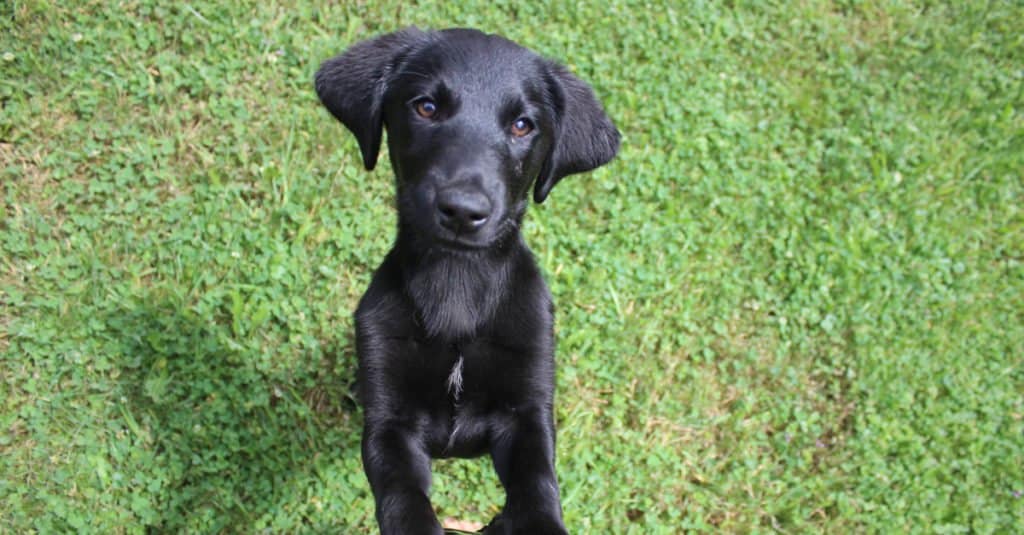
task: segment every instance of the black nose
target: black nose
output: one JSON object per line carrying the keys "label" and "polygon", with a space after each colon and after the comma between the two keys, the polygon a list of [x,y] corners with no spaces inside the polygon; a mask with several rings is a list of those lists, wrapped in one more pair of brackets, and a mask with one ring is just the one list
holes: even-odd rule
{"label": "black nose", "polygon": [[460,188],[452,188],[439,191],[436,199],[436,203],[441,225],[457,233],[462,234],[475,232],[485,225],[492,211],[491,203],[487,197],[479,192],[466,191]]}

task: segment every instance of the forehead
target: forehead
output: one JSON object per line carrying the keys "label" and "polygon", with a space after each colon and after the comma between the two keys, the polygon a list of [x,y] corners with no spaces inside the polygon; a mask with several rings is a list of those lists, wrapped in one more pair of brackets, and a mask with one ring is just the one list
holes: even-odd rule
{"label": "forehead", "polygon": [[441,83],[451,90],[463,93],[498,96],[494,93],[522,92],[534,93],[540,90],[542,83],[541,59],[534,53],[512,42],[500,37],[469,30],[450,30],[436,33],[430,41],[410,55],[396,72],[396,77],[406,84],[414,86]]}

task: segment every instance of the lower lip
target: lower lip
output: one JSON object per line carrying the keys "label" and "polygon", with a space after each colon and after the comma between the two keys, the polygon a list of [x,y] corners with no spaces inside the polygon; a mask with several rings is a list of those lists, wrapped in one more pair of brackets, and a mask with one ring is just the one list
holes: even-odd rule
{"label": "lower lip", "polygon": [[441,238],[437,240],[438,244],[443,247],[449,249],[466,251],[467,250],[476,250],[485,248],[485,245]]}

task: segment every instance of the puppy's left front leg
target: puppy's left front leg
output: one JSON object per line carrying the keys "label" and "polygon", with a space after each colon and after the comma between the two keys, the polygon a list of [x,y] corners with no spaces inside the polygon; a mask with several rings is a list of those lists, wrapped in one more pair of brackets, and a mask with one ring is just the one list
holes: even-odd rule
{"label": "puppy's left front leg", "polygon": [[554,535],[568,534],[563,524],[559,492],[554,462],[555,431],[550,407],[519,407],[512,416],[510,426],[498,435],[491,445],[491,452],[494,466],[506,491],[506,504],[501,516],[505,534]]}

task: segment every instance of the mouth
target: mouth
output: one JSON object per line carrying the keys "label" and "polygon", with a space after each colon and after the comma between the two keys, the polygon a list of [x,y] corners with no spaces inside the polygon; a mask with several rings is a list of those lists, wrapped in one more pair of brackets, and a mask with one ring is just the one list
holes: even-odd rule
{"label": "mouth", "polygon": [[490,247],[494,240],[488,240],[482,243],[477,241],[458,237],[446,237],[438,236],[435,240],[435,244],[439,249],[460,252],[468,252],[484,250]]}
{"label": "mouth", "polygon": [[516,226],[513,221],[506,220],[501,223],[484,237],[476,233],[466,236],[461,236],[453,232],[445,230],[435,235],[433,241],[436,248],[447,252],[464,253],[479,252],[500,245],[514,231]]}

